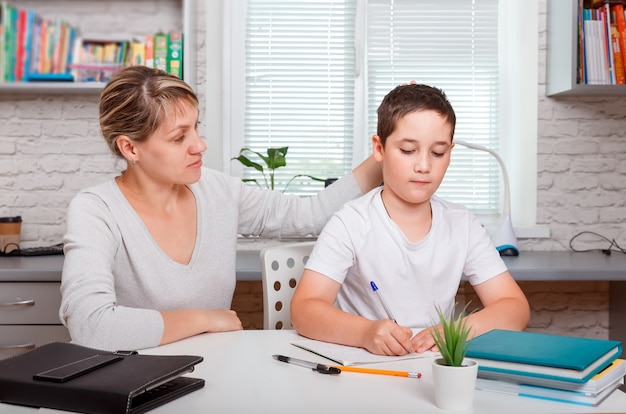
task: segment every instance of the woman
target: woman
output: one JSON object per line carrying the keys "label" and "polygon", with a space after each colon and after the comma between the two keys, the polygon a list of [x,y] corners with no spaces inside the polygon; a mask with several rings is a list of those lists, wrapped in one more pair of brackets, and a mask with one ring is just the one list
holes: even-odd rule
{"label": "woman", "polygon": [[300,197],[246,186],[237,178],[202,167],[202,153],[208,148],[198,133],[198,99],[192,89],[181,80],[162,71],[140,66],[123,69],[104,87],[99,106],[101,131],[112,152],[127,161],[127,168],[120,175],[77,194],[68,207],[60,316],[75,343],[106,350],[148,348],[172,342],[201,333],[240,330],[243,324],[230,308],[235,285],[237,234],[269,237],[317,235],[333,213],[346,201],[356,197],[380,184],[382,177],[379,165],[370,157],[346,176],[313,197]]}

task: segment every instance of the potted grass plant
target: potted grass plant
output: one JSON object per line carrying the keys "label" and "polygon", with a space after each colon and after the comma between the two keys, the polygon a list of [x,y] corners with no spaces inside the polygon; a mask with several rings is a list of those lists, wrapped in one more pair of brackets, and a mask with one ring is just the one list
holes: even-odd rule
{"label": "potted grass plant", "polygon": [[[240,151],[238,156],[230,159],[239,161],[243,166],[252,168],[261,173],[263,177],[263,182],[260,182],[256,179],[243,179],[244,182],[251,182],[262,188],[266,188],[271,190],[275,190],[275,170],[287,165],[286,161],[286,157],[289,147],[285,147],[275,148],[271,147],[267,149],[267,155],[244,147]],[[324,182],[324,179],[305,174],[295,174],[286,184],[282,191],[285,192],[294,179],[301,177],[306,177],[315,181],[319,181]],[[258,158],[262,163],[253,161],[250,157],[254,157]]]}
{"label": "potted grass plant", "polygon": [[439,321],[431,326],[430,331],[432,337],[441,354],[441,358],[435,358],[432,363],[432,368],[436,405],[440,408],[448,410],[467,410],[472,409],[478,368],[477,362],[465,357],[471,340],[471,327],[468,323],[467,314],[468,303],[455,318],[455,310],[456,306],[451,309],[449,314],[445,314],[440,307],[436,306]]}

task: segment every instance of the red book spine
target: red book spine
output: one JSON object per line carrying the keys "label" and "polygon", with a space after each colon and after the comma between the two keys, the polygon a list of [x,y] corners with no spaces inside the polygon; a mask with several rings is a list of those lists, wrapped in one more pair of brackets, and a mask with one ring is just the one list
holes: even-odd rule
{"label": "red book spine", "polygon": [[625,69],[626,69],[626,19],[624,10],[624,6],[621,4],[616,4],[612,6],[612,9],[615,13],[615,18],[617,29],[619,33],[620,49],[622,53],[622,57]]}
{"label": "red book spine", "polygon": [[626,80],[624,64],[623,59],[623,53],[620,44],[620,36],[617,28],[615,12],[611,10],[610,21],[610,34],[611,46],[613,54],[613,63],[615,78],[615,84],[626,84]]}
{"label": "red book spine", "polygon": [[17,28],[16,49],[16,56],[14,72],[14,77],[16,82],[21,81],[24,70],[25,37],[26,35],[26,15],[27,11],[21,8],[18,12]]}

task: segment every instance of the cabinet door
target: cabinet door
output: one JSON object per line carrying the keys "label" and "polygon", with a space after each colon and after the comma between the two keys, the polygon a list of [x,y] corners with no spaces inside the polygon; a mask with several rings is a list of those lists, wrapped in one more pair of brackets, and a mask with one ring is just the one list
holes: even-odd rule
{"label": "cabinet door", "polygon": [[69,333],[65,327],[61,325],[5,325],[0,327],[0,360],[10,356],[30,350],[37,346],[40,346],[52,342],[66,342],[70,341]]}
{"label": "cabinet door", "polygon": [[60,287],[60,282],[9,282],[5,283],[0,283],[0,324],[61,324],[58,314],[61,300]]}

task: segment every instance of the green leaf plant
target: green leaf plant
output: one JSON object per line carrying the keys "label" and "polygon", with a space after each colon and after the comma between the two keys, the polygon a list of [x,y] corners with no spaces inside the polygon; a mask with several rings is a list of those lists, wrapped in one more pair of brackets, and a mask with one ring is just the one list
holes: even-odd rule
{"label": "green leaf plant", "polygon": [[[267,155],[252,150],[245,147],[240,149],[239,156],[230,159],[239,161],[245,167],[253,168],[262,174],[264,182],[260,184],[257,179],[242,179],[243,182],[250,182],[254,183],[261,188],[266,188],[271,190],[275,190],[275,170],[279,168],[287,165],[286,160],[286,155],[289,147],[271,148],[267,148]],[[313,180],[324,182],[324,179],[305,174],[296,174],[288,182],[282,192],[285,192],[294,179],[301,177],[307,177]],[[263,165],[259,162],[252,161],[248,156],[256,155],[265,165],[267,172]]]}
{"label": "green leaf plant", "polygon": [[467,308],[470,303],[468,302],[455,320],[454,312],[457,305],[451,310],[449,315],[445,315],[440,307],[436,306],[436,309],[442,329],[443,333],[438,329],[435,323],[431,326],[430,333],[444,360],[446,365],[453,366],[462,366],[463,361],[467,352],[471,340],[469,336],[472,328],[467,322],[466,314]]}

